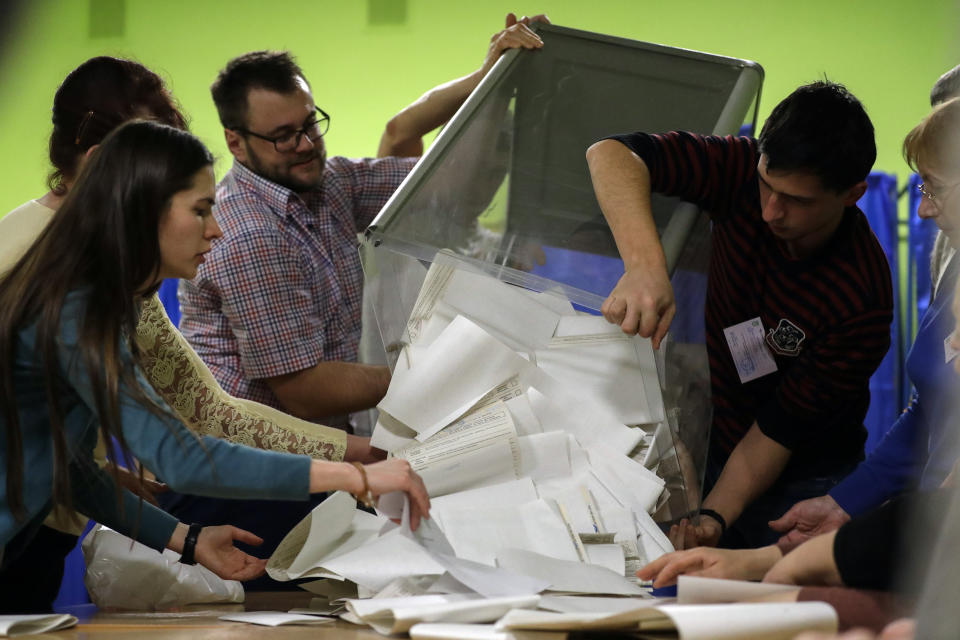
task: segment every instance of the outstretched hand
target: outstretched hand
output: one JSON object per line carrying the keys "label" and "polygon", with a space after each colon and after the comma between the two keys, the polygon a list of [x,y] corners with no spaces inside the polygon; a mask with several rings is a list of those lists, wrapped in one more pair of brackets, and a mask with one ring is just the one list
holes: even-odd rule
{"label": "outstretched hand", "polygon": [[644,580],[653,580],[653,587],[659,588],[675,584],[679,575],[689,575],[718,578],[746,580],[760,580],[781,555],[775,546],[757,549],[736,550],[701,547],[666,554],[637,571],[637,576]]}
{"label": "outstretched hand", "polygon": [[825,495],[798,502],[778,519],[768,523],[773,530],[784,534],[777,543],[781,550],[786,553],[813,537],[836,530],[850,520],[850,516],[836,502],[831,496]]}
{"label": "outstretched hand", "polygon": [[608,322],[619,325],[624,333],[631,335],[636,334],[646,338],[651,338],[652,346],[657,350],[668,330],[676,311],[673,289],[665,269],[647,269],[635,268],[626,271],[601,307],[601,311]]}
{"label": "outstretched hand", "polygon": [[262,545],[263,539],[249,532],[229,525],[203,527],[196,542],[195,555],[196,561],[223,579],[243,581],[255,579],[265,572],[267,560],[253,557],[234,546],[234,541],[255,545]]}

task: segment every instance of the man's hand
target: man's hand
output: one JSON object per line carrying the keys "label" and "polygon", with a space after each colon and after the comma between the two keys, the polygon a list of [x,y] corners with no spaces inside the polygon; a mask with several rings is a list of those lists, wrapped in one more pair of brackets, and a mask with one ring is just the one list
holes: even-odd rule
{"label": "man's hand", "polygon": [[626,271],[601,307],[601,311],[608,322],[619,325],[624,333],[632,335],[637,334],[643,337],[651,338],[653,347],[657,350],[671,323],[676,311],[673,289],[665,269],[657,268],[646,269],[634,268]]}
{"label": "man's hand", "polygon": [[538,49],[543,46],[543,40],[527,26],[531,23],[539,21],[549,23],[549,19],[542,14],[529,18],[525,16],[518,20],[514,13],[509,13],[506,17],[504,29],[494,34],[491,38],[487,53],[480,71],[481,77],[486,75],[505,51],[513,48]]}
{"label": "man's hand", "polygon": [[775,545],[757,549],[733,550],[702,547],[670,553],[663,556],[639,570],[636,575],[643,580],[654,580],[653,587],[658,588],[674,584],[679,575],[692,575],[708,577],[745,580],[760,580],[782,555]]}
{"label": "man's hand", "polygon": [[223,579],[246,581],[263,575],[268,560],[254,557],[240,550],[232,544],[236,541],[259,546],[264,540],[249,532],[229,525],[204,527],[200,532],[195,549],[195,560]]}
{"label": "man's hand", "polygon": [[850,515],[845,512],[830,495],[824,495],[819,497],[808,499],[797,503],[780,518],[769,523],[770,528],[784,534],[777,543],[781,550],[786,553],[813,537],[836,530],[850,519]]}
{"label": "man's hand", "polygon": [[698,547],[715,547],[722,533],[719,523],[708,517],[702,515],[699,526],[694,525],[685,518],[675,525],[671,526],[668,536],[675,550],[692,549]]}

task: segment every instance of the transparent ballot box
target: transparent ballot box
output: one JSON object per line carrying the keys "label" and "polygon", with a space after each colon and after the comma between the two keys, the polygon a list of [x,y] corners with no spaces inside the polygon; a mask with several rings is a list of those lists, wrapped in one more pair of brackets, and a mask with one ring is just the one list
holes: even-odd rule
{"label": "transparent ballot box", "polygon": [[[709,249],[709,224],[705,215],[688,203],[654,195],[654,216],[668,262],[678,308],[668,337],[655,353],[647,342],[580,318],[596,313],[624,270],[612,236],[595,199],[585,157],[587,147],[606,136],[635,131],[660,132],[679,129],[723,135],[753,130],[763,73],[757,63],[548,25],[535,25],[545,44],[537,51],[513,50],[504,55],[440,134],[367,231],[360,251],[366,278],[366,302],[380,334],[376,345],[396,374],[458,315],[466,316],[529,363],[569,390],[568,398],[586,408],[635,429],[641,436],[629,455],[660,475],[666,487],[654,517],[661,521],[679,517],[699,505],[711,415],[703,314]],[[642,375],[620,368],[633,358]],[[590,414],[571,408],[581,421],[591,423]],[[638,385],[631,396],[624,387],[628,378]],[[465,366],[454,375],[471,377],[471,366]]]}

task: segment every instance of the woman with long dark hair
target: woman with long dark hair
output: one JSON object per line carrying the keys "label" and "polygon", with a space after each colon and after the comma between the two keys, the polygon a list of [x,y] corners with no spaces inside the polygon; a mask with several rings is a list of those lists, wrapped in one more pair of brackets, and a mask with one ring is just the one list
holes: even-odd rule
{"label": "woman with long dark hair", "polygon": [[[54,504],[78,508],[108,524],[129,525],[129,514],[117,514],[118,491],[108,475],[92,463],[97,430],[107,442],[111,439],[178,490],[204,495],[303,500],[311,493],[343,489],[368,498],[393,489],[406,491],[417,514],[425,514],[430,506],[423,485],[404,460],[392,460],[366,466],[316,460],[306,456],[256,450],[207,436],[198,439],[148,384],[134,361],[138,350],[134,339],[142,300],[153,295],[164,277],[192,277],[219,230],[211,214],[214,195],[213,159],[203,145],[187,132],[154,122],[133,121],[116,128],[90,156],[57,212],[32,246],[0,280],[0,400],[5,437],[0,443],[4,463],[0,505],[0,541],[5,557],[23,546]],[[147,509],[136,537],[155,548],[183,548],[188,530],[163,512]],[[243,565],[262,572],[262,563],[240,553]]]}
{"label": "woman with long dark hair", "polygon": [[[187,119],[157,73],[134,61],[99,55],[84,62],[68,74],[55,93],[52,109],[52,129],[48,149],[52,169],[48,179],[49,191],[39,199],[31,200],[0,219],[0,277],[9,270],[34,242],[67,196],[90,152],[118,125],[135,118],[147,118],[184,130]],[[222,390],[211,373],[171,323],[156,295],[141,299],[137,327],[135,360],[154,390],[165,400],[181,421],[193,431],[260,448],[306,454],[318,459],[373,461],[368,439],[346,435],[343,431],[306,422],[253,402],[234,398]],[[48,611],[59,587],[64,556],[73,548],[87,518],[57,506],[33,539],[32,547],[17,560],[8,552],[0,582],[0,611]],[[141,480],[121,467],[113,468],[122,484],[153,501],[150,492],[158,485]],[[106,448],[101,440],[95,456],[99,465],[104,466]],[[28,578],[32,588],[26,591],[18,586]]]}

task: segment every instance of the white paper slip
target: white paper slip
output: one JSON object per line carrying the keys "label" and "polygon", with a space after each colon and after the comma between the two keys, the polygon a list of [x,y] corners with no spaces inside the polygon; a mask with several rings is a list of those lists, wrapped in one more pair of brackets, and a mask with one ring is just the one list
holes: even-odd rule
{"label": "white paper slip", "polygon": [[777,584],[681,575],[678,579],[677,600],[679,604],[700,604],[742,602],[753,600],[767,596],[797,591],[799,586]]}
{"label": "white paper slip", "polygon": [[378,418],[371,437],[370,446],[375,447],[388,452],[392,452],[414,443],[417,433],[384,411],[380,411]]}
{"label": "white paper slip", "polygon": [[345,554],[326,559],[323,564],[324,568],[357,584],[373,591],[379,591],[392,581],[401,577],[423,575],[441,575],[445,569],[435,561],[426,550],[415,541],[403,535],[399,528],[388,532],[364,545]]}
{"label": "white paper slip", "polygon": [[497,565],[515,572],[536,577],[550,583],[550,591],[574,593],[613,595],[641,596],[645,593],[640,587],[623,576],[603,567],[584,563],[567,561],[547,557],[536,552],[520,549],[504,549],[497,554]]}
{"label": "white paper slip", "polygon": [[603,567],[619,575],[624,575],[625,569],[625,559],[623,547],[618,544],[586,544],[584,546],[589,563],[598,566]]}
{"label": "white paper slip", "polygon": [[517,430],[518,435],[524,436],[543,432],[542,427],[531,409],[527,395],[522,393],[518,396],[505,401],[510,412]]}
{"label": "white paper slip", "polygon": [[573,315],[561,317],[558,322],[554,336],[558,338],[582,336],[592,336],[607,335],[618,338],[627,338],[618,325],[607,322],[603,316],[587,315]]}
{"label": "white paper slip", "polygon": [[530,385],[525,391],[532,410],[544,432],[557,431],[564,431],[575,436],[581,445],[586,446],[595,442],[603,442],[618,451],[627,454],[639,443],[643,436],[642,431],[628,427],[618,421],[606,408],[593,402],[588,398],[578,397],[537,367],[523,376]]}
{"label": "white paper slip", "polygon": [[268,626],[295,625],[317,625],[328,624],[334,621],[334,618],[326,618],[313,615],[308,615],[270,611],[262,611],[258,612],[241,612],[220,616],[221,620]]}
{"label": "white paper slip", "polygon": [[531,365],[468,319],[461,316],[456,318],[417,360],[413,368],[400,379],[392,380],[387,393],[378,407],[418,433],[418,440],[423,441],[459,418],[491,390]]}
{"label": "white paper slip", "polygon": [[443,516],[444,532],[458,557],[490,565],[495,565],[496,556],[501,549],[514,547],[539,551],[545,555],[577,562],[578,555],[569,531],[559,516],[542,499],[532,502],[516,506],[445,510]]}
{"label": "white paper slip", "polygon": [[325,559],[343,554],[360,547],[376,538],[387,520],[356,509],[356,499],[346,492],[336,492],[316,507],[286,535],[268,561],[267,572],[274,580],[284,581],[304,577],[324,575],[316,570],[322,566]]}
{"label": "white paper slip", "polygon": [[606,630],[675,631],[681,640],[790,640],[803,630],[835,632],[837,627],[837,615],[828,604],[817,602],[795,603],[765,603],[686,605],[666,604],[655,607],[645,603],[634,609],[611,614],[597,613],[556,613],[544,611],[513,610],[498,621],[497,627],[502,629],[563,630]]}
{"label": "white paper slip", "polygon": [[[651,596],[624,597],[542,595],[539,608],[544,610],[563,613],[587,613],[612,614],[635,609],[645,606],[659,606],[665,603],[665,599],[656,599]],[[638,597],[646,599],[637,600]]]}
{"label": "white paper slip", "polygon": [[499,630],[492,624],[483,625],[479,624],[431,623],[420,623],[413,626],[409,631],[410,638],[414,640],[564,640],[567,636],[566,632],[551,632],[516,630]]}
{"label": "white paper slip", "polygon": [[393,634],[407,632],[415,623],[426,622],[477,623],[495,621],[511,610],[517,608],[536,608],[540,596],[534,595],[494,598],[480,598],[458,595],[425,595],[406,598],[359,600],[348,601],[347,607],[353,614],[382,634]]}
{"label": "white paper slip", "polygon": [[542,480],[553,477],[569,476],[571,472],[570,462],[568,452],[568,442],[567,433],[556,431],[545,433],[539,433],[518,438],[520,454],[520,476],[527,476],[536,480]]}
{"label": "white paper slip", "polygon": [[554,334],[560,315],[549,307],[525,294],[522,289],[505,283],[488,275],[474,273],[458,268],[448,283],[442,296],[443,302],[492,332],[501,334],[523,350],[533,350],[546,346]]}
{"label": "white paper slip", "polygon": [[21,615],[0,615],[0,636],[13,637],[39,634],[56,631],[72,627],[77,624],[78,618],[68,614],[25,614]]}
{"label": "white paper slip", "polygon": [[521,458],[515,427],[505,404],[500,400],[491,405],[468,415],[421,443],[417,441],[394,452],[395,457],[406,459],[421,476],[431,497],[444,495],[465,489],[517,479]]}
{"label": "white paper slip", "polygon": [[[607,407],[622,424],[642,424],[659,422],[664,419],[663,407],[653,352],[648,342],[640,344],[628,339],[618,339],[599,343],[543,349],[535,352],[537,366],[578,395],[588,396],[594,403]],[[651,407],[648,394],[655,404]]]}
{"label": "white paper slip", "polygon": [[724,333],[739,376],[741,383],[745,383],[777,371],[777,365],[766,344],[764,330],[761,318],[757,317],[724,329]]}

